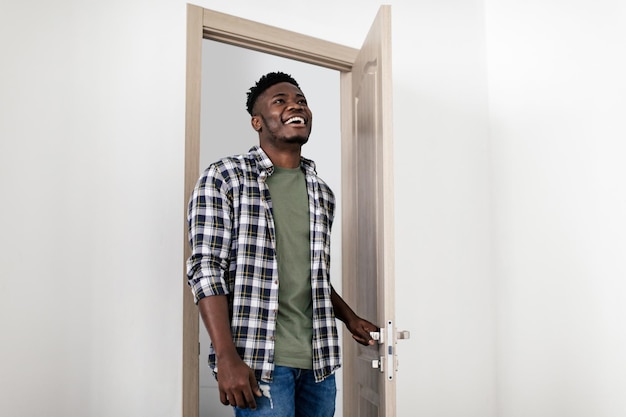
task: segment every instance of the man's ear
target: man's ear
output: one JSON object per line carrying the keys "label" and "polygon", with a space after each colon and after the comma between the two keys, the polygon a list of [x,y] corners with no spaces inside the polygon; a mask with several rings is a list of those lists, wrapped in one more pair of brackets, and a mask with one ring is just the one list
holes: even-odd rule
{"label": "man's ear", "polygon": [[259,117],[257,116],[252,116],[251,120],[251,124],[254,130],[258,132],[261,128],[261,121]]}

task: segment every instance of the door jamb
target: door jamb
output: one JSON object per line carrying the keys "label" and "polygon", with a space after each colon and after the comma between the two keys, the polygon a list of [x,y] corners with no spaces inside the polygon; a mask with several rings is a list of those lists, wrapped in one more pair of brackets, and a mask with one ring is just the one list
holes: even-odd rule
{"label": "door jamb", "polygon": [[[186,417],[197,417],[199,413],[199,329],[199,321],[198,312],[187,284],[185,260],[190,256],[187,234],[186,208],[199,174],[200,124],[202,58],[202,39],[208,39],[340,71],[341,125],[342,154],[352,149],[352,114],[351,110],[352,68],[358,53],[356,49],[267,25],[206,9],[195,5],[187,4],[186,110],[185,129],[184,219],[183,300],[182,415]],[[345,278],[350,275],[343,274],[343,297],[349,304],[354,300],[353,285]],[[342,195],[353,195],[346,191],[350,184],[349,177],[350,167],[342,167]],[[344,208],[342,215],[344,219],[348,214]],[[351,371],[346,368],[344,375]],[[344,385],[348,381],[344,376]],[[347,247],[344,243],[342,251]],[[350,207],[350,203],[343,206]],[[348,231],[344,230],[344,237]]]}

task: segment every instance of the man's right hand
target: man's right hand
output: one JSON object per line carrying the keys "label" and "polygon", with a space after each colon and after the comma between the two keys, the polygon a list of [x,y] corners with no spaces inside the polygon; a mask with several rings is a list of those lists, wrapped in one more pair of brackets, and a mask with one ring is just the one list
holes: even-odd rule
{"label": "man's right hand", "polygon": [[243,409],[247,408],[256,409],[256,402],[255,397],[261,397],[262,393],[259,388],[253,371],[237,354],[219,358],[218,363],[218,385],[220,396],[220,400],[222,404],[235,406]]}
{"label": "man's right hand", "polygon": [[247,408],[256,409],[255,396],[259,397],[263,395],[258,387],[258,385],[253,371],[239,356],[233,342],[230,327],[228,303],[225,295],[203,297],[198,304],[201,316],[213,344],[217,358],[218,387],[222,404],[235,406],[243,409]]}

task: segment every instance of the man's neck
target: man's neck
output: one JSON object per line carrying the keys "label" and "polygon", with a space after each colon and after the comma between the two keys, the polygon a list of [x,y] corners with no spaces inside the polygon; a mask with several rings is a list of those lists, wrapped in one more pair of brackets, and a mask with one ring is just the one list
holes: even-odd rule
{"label": "man's neck", "polygon": [[296,168],[300,166],[300,160],[301,156],[300,147],[296,149],[292,150],[281,150],[274,148],[262,147],[263,151],[264,151],[275,166],[283,168]]}

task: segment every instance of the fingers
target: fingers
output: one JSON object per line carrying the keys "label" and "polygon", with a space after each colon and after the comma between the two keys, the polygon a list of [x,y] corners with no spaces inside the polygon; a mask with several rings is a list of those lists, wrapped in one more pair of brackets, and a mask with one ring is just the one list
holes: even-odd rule
{"label": "fingers", "polygon": [[220,402],[225,405],[229,405],[243,409],[249,408],[253,410],[256,409],[256,402],[252,390],[248,388],[249,389],[237,390],[232,390],[228,392],[224,392],[220,390]]}
{"label": "fingers", "polygon": [[359,328],[355,334],[353,336],[359,343],[366,344],[368,343],[370,338],[371,338],[371,335],[362,328]]}
{"label": "fingers", "polygon": [[366,337],[366,341],[368,345],[373,345],[377,342],[372,338],[372,332],[377,332],[381,330],[376,326],[371,323],[367,322],[367,324],[365,327]]}
{"label": "fingers", "polygon": [[245,401],[244,407],[239,406],[239,408],[244,408],[248,407],[253,410],[257,409],[256,408],[256,404],[255,395],[258,396],[262,395],[258,386],[255,376],[254,372],[249,368],[248,379],[248,386],[244,387],[243,394]]}
{"label": "fingers", "polygon": [[250,384],[252,391],[255,396],[260,397],[263,395],[262,392],[259,387],[253,371],[251,369],[250,374]]}
{"label": "fingers", "polygon": [[219,391],[220,397],[220,401],[223,405],[227,406],[231,404],[230,403],[228,400],[226,392],[220,389]]}
{"label": "fingers", "polygon": [[354,340],[361,344],[366,346],[374,343],[374,341],[371,337],[370,332],[365,329],[361,327],[356,329],[352,336]]}
{"label": "fingers", "polygon": [[243,391],[243,394],[245,402],[243,406],[239,406],[239,408],[249,408],[253,410],[254,410],[258,407],[256,407],[256,402],[255,398],[251,389],[250,389]]}
{"label": "fingers", "polygon": [[355,328],[352,335],[353,339],[359,343],[366,346],[375,344],[375,340],[371,336],[370,332],[375,332],[379,330],[376,326],[366,320],[360,319],[360,321]]}
{"label": "fingers", "polygon": [[220,394],[220,400],[222,404],[234,406],[243,409],[249,408],[256,409],[256,403],[255,396],[260,397],[262,394],[257,383],[254,372],[248,366],[244,367],[239,367],[237,371],[227,374],[222,370],[223,378],[218,378],[218,383]]}

